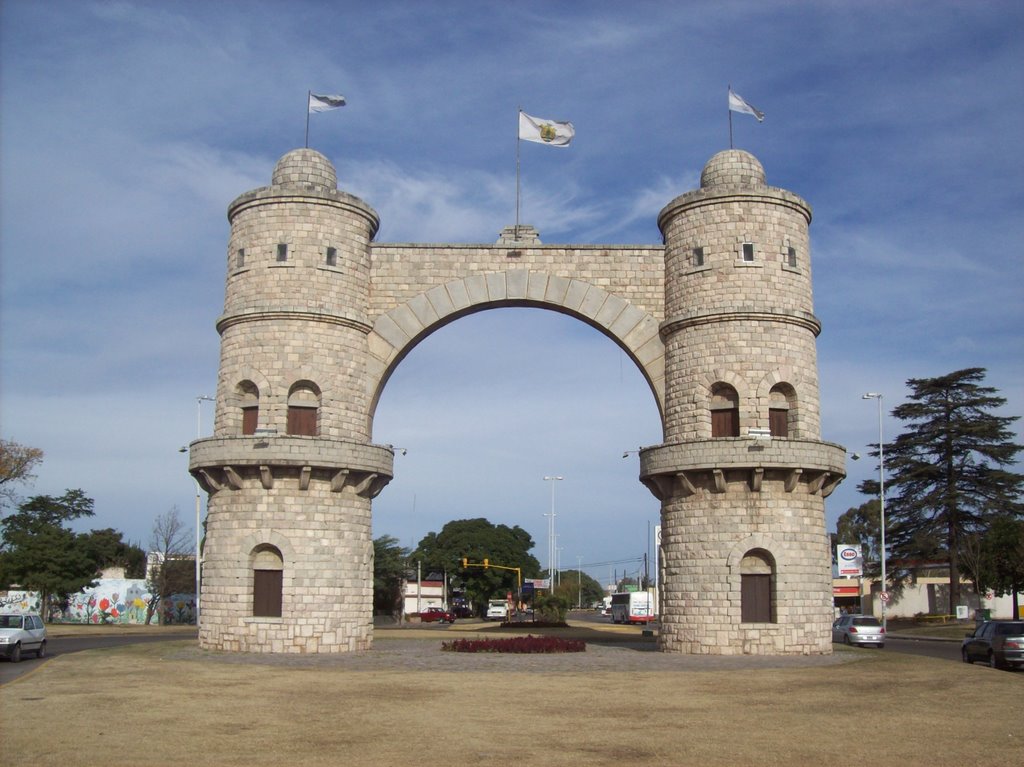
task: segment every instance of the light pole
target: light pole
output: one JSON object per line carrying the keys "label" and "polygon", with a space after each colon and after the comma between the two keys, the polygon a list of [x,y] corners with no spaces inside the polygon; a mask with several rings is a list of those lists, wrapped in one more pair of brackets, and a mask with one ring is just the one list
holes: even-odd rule
{"label": "light pole", "polygon": [[887,619],[887,600],[888,602],[886,563],[886,528],[885,505],[884,472],[883,410],[883,397],[881,393],[870,392],[863,395],[862,399],[876,399],[878,407],[879,453],[879,490],[880,512],[880,549],[881,577],[882,627],[886,629]]}
{"label": "light pole", "polygon": [[582,557],[577,554],[577,566],[578,588],[578,609],[582,609],[582,582],[581,563]]}
{"label": "light pole", "polygon": [[564,480],[563,476],[545,476],[543,480],[551,482],[551,506],[550,515],[544,515],[549,517],[549,543],[548,550],[550,588],[553,594],[554,587],[555,569],[555,488],[555,482]]}
{"label": "light pole", "polygon": [[[196,480],[195,513],[195,587],[196,593],[195,606],[196,627],[200,627],[200,602],[201,580],[201,488]],[[201,406],[204,401],[215,401],[211,396],[200,395],[196,397],[197,403],[197,440],[202,437],[201,418]]]}

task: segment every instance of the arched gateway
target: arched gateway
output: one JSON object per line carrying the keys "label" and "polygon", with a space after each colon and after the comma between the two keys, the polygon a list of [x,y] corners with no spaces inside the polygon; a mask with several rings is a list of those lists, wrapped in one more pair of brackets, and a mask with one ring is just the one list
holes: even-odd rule
{"label": "arched gateway", "polygon": [[379,216],[360,199],[338,190],[335,168],[313,149],[286,153],[274,170],[271,185],[243,194],[230,205],[225,309],[216,326],[222,338],[214,436],[191,444],[189,469],[209,495],[199,643],[205,648],[249,652],[330,653],[365,650],[372,644],[371,501],[393,477],[393,450],[370,442],[373,411],[390,373],[417,342],[444,324],[475,311],[498,306],[539,306],[572,315],[599,329],[630,355],[651,386],[663,419],[664,443],[640,451],[640,479],[662,503],[662,650],[675,653],[830,653],[831,580],[823,500],[845,476],[843,448],[820,440],[816,339],[821,327],[813,314],[808,229],[811,208],[795,194],[767,186],[761,164],[747,152],[729,149],[714,156],[703,170],[700,188],[671,200],[658,217],[664,246],[543,245],[531,227],[506,228],[494,245],[374,243]]}

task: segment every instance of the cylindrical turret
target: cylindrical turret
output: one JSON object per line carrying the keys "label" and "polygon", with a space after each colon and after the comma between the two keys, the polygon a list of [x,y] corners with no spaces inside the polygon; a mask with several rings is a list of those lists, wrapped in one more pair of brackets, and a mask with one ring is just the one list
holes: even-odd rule
{"label": "cylindrical turret", "polygon": [[270,185],[239,196],[231,205],[225,309],[217,324],[222,339],[214,438],[192,444],[190,469],[210,494],[205,547],[200,639],[202,647],[261,652],[335,652],[368,648],[372,638],[372,551],[369,502],[391,478],[393,451],[368,444],[368,401],[364,368],[368,334],[369,245],[379,225],[376,213],[358,198],[338,190],[335,169],[323,155],[305,148],[287,153],[277,164]]}
{"label": "cylindrical turret", "polygon": [[829,618],[824,519],[823,498],[843,476],[841,448],[821,443],[815,339],[821,328],[813,314],[808,231],[811,208],[795,194],[767,186],[762,166],[750,153],[729,149],[714,156],[703,170],[700,189],[677,197],[662,210],[658,221],[665,240],[666,314],[661,328],[666,360],[665,444],[642,451],[641,478],[662,501],[662,541],[664,546],[662,647],[674,651],[719,653],[826,652],[830,647],[824,625]]}

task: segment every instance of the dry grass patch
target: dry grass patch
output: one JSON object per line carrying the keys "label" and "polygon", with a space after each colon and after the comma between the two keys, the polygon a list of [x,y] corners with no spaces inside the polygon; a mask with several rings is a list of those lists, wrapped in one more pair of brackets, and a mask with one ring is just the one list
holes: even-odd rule
{"label": "dry grass patch", "polygon": [[190,644],[173,642],[57,657],[24,679],[0,689],[0,719],[5,753],[13,764],[56,765],[280,765],[451,765],[482,761],[551,767],[597,765],[818,765],[843,749],[852,761],[938,766],[975,763],[980,749],[989,764],[1019,764],[1024,751],[1019,724],[1024,713],[1024,676],[913,656],[862,651],[855,662],[814,668],[663,672],[538,673],[407,670],[354,671],[330,666],[291,667],[212,660],[171,660],[174,651]]}

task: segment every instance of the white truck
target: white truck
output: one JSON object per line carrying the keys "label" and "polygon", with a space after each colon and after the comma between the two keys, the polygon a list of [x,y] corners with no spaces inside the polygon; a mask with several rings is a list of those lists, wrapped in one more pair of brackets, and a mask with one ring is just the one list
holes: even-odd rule
{"label": "white truck", "polygon": [[508,606],[506,600],[502,599],[489,599],[487,610],[485,616],[485,620],[496,620],[504,622],[508,619]]}

